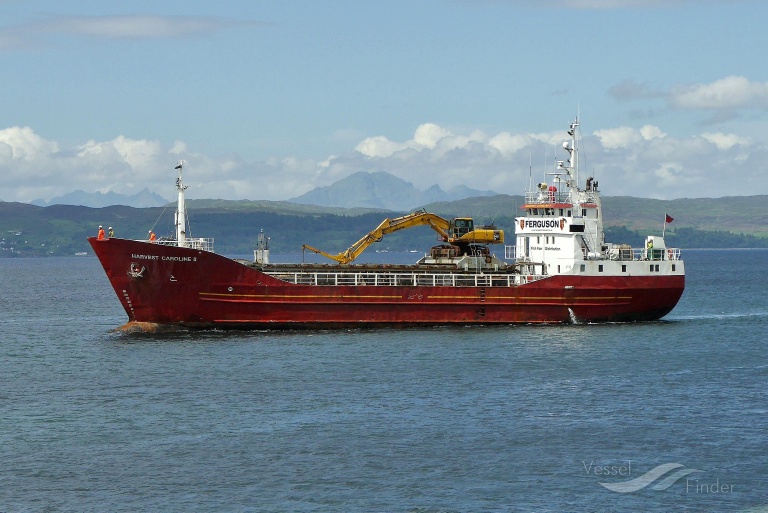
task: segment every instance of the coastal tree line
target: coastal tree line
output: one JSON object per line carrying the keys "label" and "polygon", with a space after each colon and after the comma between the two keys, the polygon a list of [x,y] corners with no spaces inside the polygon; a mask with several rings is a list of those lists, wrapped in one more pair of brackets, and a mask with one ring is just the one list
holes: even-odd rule
{"label": "coastal tree line", "polygon": [[[173,208],[136,208],[121,206],[99,208],[59,205],[40,207],[27,204],[0,202],[0,257],[67,256],[82,252],[91,252],[86,237],[96,235],[98,225],[113,226],[117,238],[144,239],[151,228],[160,237],[174,234]],[[402,214],[391,212],[371,212],[354,215],[324,214],[293,214],[258,211],[229,210],[224,208],[191,209],[190,237],[215,237],[215,248],[218,253],[230,255],[250,255],[261,230],[269,237],[273,253],[300,253],[303,243],[331,252],[340,252],[374,228],[386,217],[395,217]],[[768,248],[768,238],[737,231],[715,231],[674,225],[667,226],[667,245],[683,248]],[[439,243],[435,233],[426,226],[391,234],[372,246],[368,251],[428,251],[431,246]],[[641,247],[645,236],[661,230],[633,230],[623,226],[607,226],[606,239],[611,242],[630,244],[634,247]],[[509,216],[475,218],[476,225],[491,224],[506,231],[507,244],[514,244],[514,217]]]}

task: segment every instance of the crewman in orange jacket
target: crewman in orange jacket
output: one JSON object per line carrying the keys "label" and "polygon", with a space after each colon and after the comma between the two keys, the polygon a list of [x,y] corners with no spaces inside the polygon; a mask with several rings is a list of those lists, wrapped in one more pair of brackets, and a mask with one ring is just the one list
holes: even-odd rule
{"label": "crewman in orange jacket", "polygon": [[105,239],[105,233],[103,228],[102,225],[99,225],[98,230],[97,240],[101,240]]}
{"label": "crewman in orange jacket", "polygon": [[150,230],[149,233],[149,241],[151,242],[155,242],[156,240],[156,236],[154,232]]}

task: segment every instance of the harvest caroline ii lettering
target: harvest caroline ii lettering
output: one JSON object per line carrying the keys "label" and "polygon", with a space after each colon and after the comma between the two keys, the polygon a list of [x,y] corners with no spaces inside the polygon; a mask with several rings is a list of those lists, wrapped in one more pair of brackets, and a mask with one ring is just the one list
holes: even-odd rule
{"label": "harvest caroline ii lettering", "polygon": [[157,260],[183,262],[194,262],[198,261],[196,257],[166,256],[153,255],[131,254],[132,258],[138,260]]}

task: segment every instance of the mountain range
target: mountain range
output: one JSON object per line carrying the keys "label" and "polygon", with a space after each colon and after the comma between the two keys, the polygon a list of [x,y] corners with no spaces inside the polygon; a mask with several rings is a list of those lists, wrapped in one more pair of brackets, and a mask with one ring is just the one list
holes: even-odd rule
{"label": "mountain range", "polygon": [[78,190],[53,198],[49,201],[38,199],[31,202],[31,204],[43,207],[53,205],[67,205],[84,206],[94,208],[101,208],[114,205],[120,205],[129,206],[137,208],[145,208],[163,206],[169,201],[146,188],[135,194],[131,195],[118,194],[112,191],[105,193],[97,192],[89,193],[82,190]]}
{"label": "mountain range", "polygon": [[497,195],[492,191],[481,191],[462,186],[455,187],[445,191],[437,183],[425,190],[420,190],[407,181],[385,172],[357,172],[328,186],[318,187],[304,194],[289,200],[289,202],[327,207],[360,207],[382,209],[397,211],[408,211],[434,202],[448,202],[473,197],[481,197]]}
{"label": "mountain range", "polygon": [[[434,202],[448,202],[473,197],[494,196],[496,192],[476,190],[463,186],[454,187],[446,191],[436,184],[425,190],[418,189],[412,183],[385,172],[357,172],[328,186],[318,187],[304,194],[288,200],[289,203],[322,207],[378,209],[396,211],[408,211]],[[33,200],[31,204],[44,207],[52,205],[70,205],[100,208],[115,205],[122,205],[137,208],[146,208],[166,205],[169,201],[145,188],[137,194],[127,195],[112,192],[104,193],[96,192],[90,193],[80,190],[59,196],[47,201],[41,199]],[[255,203],[250,200],[240,200],[246,203]]]}

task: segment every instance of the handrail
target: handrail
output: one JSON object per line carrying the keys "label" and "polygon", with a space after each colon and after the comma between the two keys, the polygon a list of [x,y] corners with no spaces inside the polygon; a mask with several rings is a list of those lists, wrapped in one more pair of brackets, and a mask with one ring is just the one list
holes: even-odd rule
{"label": "handrail", "polygon": [[[682,250],[679,248],[662,248],[654,249],[622,247],[615,244],[611,249],[606,252],[598,254],[593,258],[587,258],[588,252],[583,252],[584,259],[597,260],[638,261],[652,260],[657,261],[667,260],[670,261],[678,261],[682,260]],[[519,263],[526,263],[531,261],[530,256],[522,253],[518,254],[516,246],[505,246],[505,254],[504,258],[507,260],[513,260]]]}
{"label": "handrail", "polygon": [[563,204],[564,203],[574,203],[570,191],[526,191],[525,196],[525,203],[531,205],[545,205],[553,203]]}
{"label": "handrail", "polygon": [[627,248],[614,246],[602,259],[625,261],[644,261],[648,260],[659,261],[665,260],[674,261],[682,260],[680,248]]}
{"label": "handrail", "polygon": [[297,271],[263,270],[266,274],[285,282],[300,285],[323,286],[398,286],[421,287],[509,287],[532,282],[546,277],[542,275],[499,274],[436,273],[402,272],[346,272],[324,271]]}
{"label": "handrail", "polygon": [[154,241],[142,240],[140,241],[164,246],[182,247],[199,250],[210,252],[214,252],[214,238],[187,238],[179,244],[179,241],[171,239],[166,239],[162,238]]}

